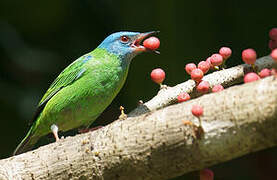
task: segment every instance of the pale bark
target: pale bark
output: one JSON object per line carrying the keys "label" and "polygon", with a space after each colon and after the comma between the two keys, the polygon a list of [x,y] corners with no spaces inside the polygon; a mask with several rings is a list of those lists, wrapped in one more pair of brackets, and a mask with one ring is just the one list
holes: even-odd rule
{"label": "pale bark", "polygon": [[[191,97],[197,97],[201,95],[195,91],[196,83],[192,79],[187,81],[179,84],[173,87],[161,89],[158,94],[149,101],[140,106],[129,113],[129,116],[136,116],[144,113],[162,108],[172,104],[176,103],[177,97],[181,92],[185,92],[189,93]],[[239,83],[243,82],[243,78],[246,73],[252,71],[252,67],[246,64],[242,64],[237,66],[226,69],[223,71],[216,71],[205,76],[204,76],[203,80],[208,81],[211,86],[219,84],[223,85],[225,88],[233,85]],[[255,66],[256,70],[259,71],[264,68],[270,68],[273,66],[274,62],[270,56],[265,56],[260,58],[256,61]]]}
{"label": "pale bark", "polygon": [[[81,179],[166,179],[178,176],[191,171],[197,170],[229,160],[253,152],[277,145],[277,78],[272,76],[262,80],[251,83],[231,87],[221,92],[204,95],[186,102],[173,105],[167,107],[156,105],[158,110],[149,112],[139,116],[134,115],[124,120],[118,120],[98,130],[84,134],[68,137],[57,142],[41,147],[36,150],[5,159],[0,160],[0,179]],[[191,115],[191,106],[199,103],[204,109],[204,114],[201,118],[204,133],[199,137],[198,119]],[[170,100],[165,102],[157,104],[172,104]],[[171,88],[162,91],[171,92]],[[273,62],[266,58],[266,62]],[[174,96],[167,93],[167,97]],[[223,75],[216,77],[220,79]],[[207,75],[210,76],[212,82],[212,75]]]}

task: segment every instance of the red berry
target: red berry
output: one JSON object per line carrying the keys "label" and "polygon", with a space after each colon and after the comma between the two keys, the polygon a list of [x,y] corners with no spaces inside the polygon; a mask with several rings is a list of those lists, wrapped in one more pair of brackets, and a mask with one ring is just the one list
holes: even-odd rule
{"label": "red berry", "polygon": [[211,57],[208,57],[206,60],[206,62],[208,62],[210,66],[210,69],[214,69],[214,66],[212,65],[210,59],[211,61]]}
{"label": "red berry", "polygon": [[272,50],[271,54],[270,54],[273,60],[277,62],[277,48],[273,50]]}
{"label": "red berry", "polygon": [[223,62],[223,57],[219,54],[213,54],[210,59],[211,64],[214,66],[220,66]]}
{"label": "red berry", "polygon": [[197,85],[196,90],[201,93],[207,93],[209,90],[210,85],[209,82],[205,81],[202,81]]}
{"label": "red berry", "polygon": [[232,52],[232,50],[228,47],[221,47],[219,51],[219,53],[223,58],[224,59],[226,60],[227,59],[231,56]]}
{"label": "red berry", "polygon": [[164,81],[165,77],[165,73],[161,68],[157,68],[157,69],[152,70],[151,74],[151,78],[155,83],[160,84]]}
{"label": "red berry", "polygon": [[271,75],[271,70],[267,68],[262,69],[259,73],[259,76],[262,78],[264,78]]}
{"label": "red berry", "polygon": [[246,83],[255,81],[260,79],[260,78],[256,73],[252,72],[248,73],[244,76],[244,82]]}
{"label": "red berry", "polygon": [[204,61],[200,61],[198,65],[198,68],[202,70],[204,74],[208,72],[210,67],[210,64],[208,62]]}
{"label": "red berry", "polygon": [[275,40],[277,40],[277,28],[272,28],[269,33],[269,35],[270,39]]}
{"label": "red berry", "polygon": [[151,37],[147,38],[145,41],[144,39],[143,46],[151,50],[155,50],[155,49],[159,48],[160,44],[160,42],[158,38],[154,37]]}
{"label": "red berry", "polygon": [[277,69],[273,68],[271,70],[271,74],[273,75],[277,75]]}
{"label": "red berry", "polygon": [[216,85],[212,88],[212,92],[218,92],[224,90],[224,87],[222,85],[218,84],[219,85]]}
{"label": "red berry", "polygon": [[200,171],[200,180],[214,180],[214,174],[212,170],[208,169],[204,169]]}
{"label": "red berry", "polygon": [[243,61],[247,64],[255,64],[256,58],[257,57],[256,53],[254,49],[248,48],[250,49],[246,49],[242,51],[242,57]]}
{"label": "red berry", "polygon": [[276,47],[277,49],[277,40],[269,40],[269,44],[268,45],[271,50],[275,49]]}
{"label": "red berry", "polygon": [[182,102],[186,101],[190,99],[190,95],[188,93],[184,92],[183,92],[179,94],[177,98],[179,103]]}
{"label": "red berry", "polygon": [[201,81],[202,77],[203,79],[203,75],[204,75],[202,70],[197,68],[193,70],[192,69],[191,75],[191,79],[195,80],[197,82]]}
{"label": "red berry", "polygon": [[189,74],[191,74],[191,71],[195,69],[196,69],[196,65],[193,63],[188,63],[185,67],[186,72]]}
{"label": "red berry", "polygon": [[194,116],[198,117],[203,115],[203,110],[202,106],[198,105],[193,105],[191,111]]}
{"label": "red berry", "polygon": [[206,59],[206,63],[207,61],[211,66],[211,60],[210,62],[211,57],[209,57]]}

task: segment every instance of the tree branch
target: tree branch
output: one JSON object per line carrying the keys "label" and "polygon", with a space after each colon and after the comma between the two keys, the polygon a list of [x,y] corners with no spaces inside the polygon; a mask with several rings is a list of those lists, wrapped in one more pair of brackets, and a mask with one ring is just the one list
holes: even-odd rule
{"label": "tree branch", "polygon": [[[159,110],[149,112],[139,116],[130,117],[125,120],[118,120],[98,130],[84,134],[68,137],[57,142],[41,147],[36,150],[5,159],[0,160],[0,179],[81,179],[168,179],[192,171],[197,170],[244,155],[248,153],[271,147],[277,144],[277,88],[277,78],[272,76],[256,82],[232,87],[217,93],[208,94],[192,100],[160,109],[163,105],[156,106]],[[204,133],[199,137],[198,119],[191,115],[191,106],[199,103],[204,109],[204,115],[201,117]],[[213,77],[219,79],[223,76],[224,72],[216,72],[206,77],[212,81]],[[231,77],[231,68],[226,70]],[[178,84],[173,89],[179,87],[184,87]],[[229,78],[231,83],[237,81]],[[170,88],[163,91],[174,91]],[[174,95],[167,95],[166,99]],[[168,104],[171,100],[161,104]],[[266,58],[266,62],[272,61]],[[193,85],[192,82],[184,82]],[[179,92],[187,89],[182,88]],[[237,66],[234,70],[241,68]],[[215,75],[221,73],[220,77]],[[213,80],[216,83],[222,82]],[[161,96],[161,92],[156,96]],[[191,124],[183,122],[193,122]]]}
{"label": "tree branch", "polygon": [[[177,97],[181,92],[185,92],[189,93],[193,97],[197,97],[202,94],[197,93],[195,88],[196,84],[194,80],[189,80],[173,87],[169,87],[168,89],[161,89],[158,94],[149,101],[138,107],[128,114],[128,116],[135,116],[139,115],[168,106],[177,102]],[[239,83],[243,82],[243,78],[245,73],[252,71],[252,67],[246,64],[242,64],[222,71],[216,71],[203,77],[203,80],[208,81],[211,86],[219,84],[223,85],[225,88],[233,85]],[[265,56],[258,59],[255,64],[257,71],[259,71],[264,68],[270,68],[273,66],[274,62],[270,56]]]}

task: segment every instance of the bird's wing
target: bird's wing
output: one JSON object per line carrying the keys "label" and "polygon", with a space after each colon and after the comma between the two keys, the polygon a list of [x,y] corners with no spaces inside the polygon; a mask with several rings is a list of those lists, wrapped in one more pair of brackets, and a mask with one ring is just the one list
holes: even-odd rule
{"label": "bird's wing", "polygon": [[61,72],[59,75],[50,86],[38,105],[37,109],[34,115],[29,124],[30,125],[34,122],[35,122],[37,118],[42,111],[49,100],[63,88],[71,84],[82,76],[86,70],[84,66],[83,66],[88,59],[89,58],[91,58],[91,56],[88,56],[84,55],[75,61]]}

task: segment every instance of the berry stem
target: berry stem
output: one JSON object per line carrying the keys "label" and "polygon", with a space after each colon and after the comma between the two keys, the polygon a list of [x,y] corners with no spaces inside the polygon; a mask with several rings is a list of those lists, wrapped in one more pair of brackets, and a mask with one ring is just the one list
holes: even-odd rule
{"label": "berry stem", "polygon": [[200,117],[198,117],[199,125],[199,127],[202,127],[202,122]]}
{"label": "berry stem", "polygon": [[253,70],[253,71],[257,73],[257,69],[255,65],[256,64],[251,64],[251,66]]}

